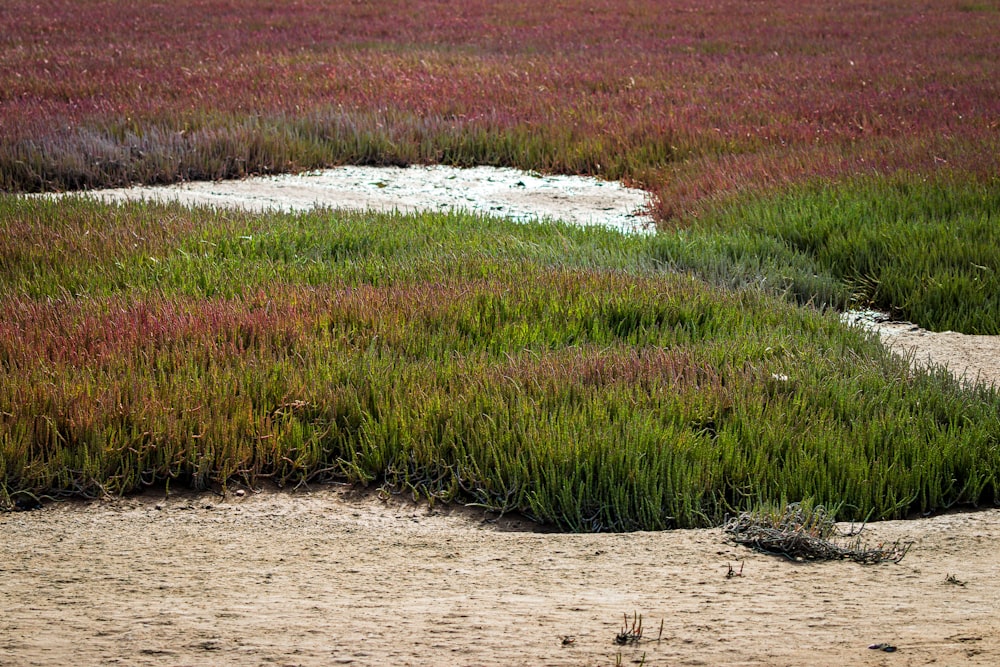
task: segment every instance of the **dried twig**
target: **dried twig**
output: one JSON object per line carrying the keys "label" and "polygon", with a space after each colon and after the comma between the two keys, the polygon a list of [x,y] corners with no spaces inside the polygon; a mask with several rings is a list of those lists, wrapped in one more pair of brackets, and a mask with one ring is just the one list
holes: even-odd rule
{"label": "dried twig", "polygon": [[850,560],[865,564],[873,564],[887,561],[897,563],[906,555],[912,543],[903,543],[898,540],[888,545],[881,543],[873,547],[866,546],[859,537],[844,543],[835,542],[836,537],[854,537],[859,535],[864,527],[844,533],[839,532],[833,519],[822,506],[806,508],[796,502],[787,506],[781,513],[745,512],[727,522],[724,526],[724,531],[734,542],[766,553],[785,556],[794,560]]}

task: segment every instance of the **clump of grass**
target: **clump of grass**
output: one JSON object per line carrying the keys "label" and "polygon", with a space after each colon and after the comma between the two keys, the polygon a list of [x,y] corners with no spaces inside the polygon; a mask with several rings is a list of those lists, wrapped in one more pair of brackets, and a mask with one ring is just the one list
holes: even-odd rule
{"label": "clump of grass", "polygon": [[720,208],[700,222],[698,227],[658,239],[661,256],[676,267],[693,271],[711,281],[731,285],[754,284],[792,296],[796,302],[820,305],[873,307],[933,330],[995,335],[1000,332],[1000,184],[947,183],[900,177],[891,180],[871,179],[838,186],[815,186],[765,198],[752,198]]}
{"label": "clump of grass", "polygon": [[208,113],[194,121],[152,120],[137,128],[108,122],[29,138],[5,148],[0,141],[0,190],[32,192],[77,190],[138,184],[166,184],[186,181],[232,179],[246,176],[300,171],[343,164],[387,166],[422,164],[513,166],[560,173],[598,173],[613,179],[646,173],[673,160],[682,142],[667,132],[661,136],[613,136],[598,140],[571,126],[535,127],[519,119],[484,116],[472,121],[436,116],[419,116],[405,111],[347,112],[341,109],[321,109],[306,115],[277,114],[263,118]]}
{"label": "clump of grass", "polygon": [[[32,494],[95,496],[177,479],[198,487],[271,478],[283,484],[332,479],[395,484],[427,495],[522,511],[572,530],[623,530],[710,525],[729,513],[790,496],[838,506],[842,518],[899,516],[911,510],[997,500],[998,400],[993,389],[962,390],[942,370],[915,371],[830,315],[791,308],[763,292],[779,292],[821,308],[861,298],[930,326],[994,332],[994,257],[947,242],[951,229],[991,240],[995,197],[971,202],[961,187],[940,197],[921,187],[884,198],[883,186],[792,194],[696,217],[737,194],[787,192],[804,181],[907,173],[989,184],[997,168],[997,58],[991,58],[999,15],[939,4],[916,24],[905,1],[839,7],[783,2],[728,8],[675,14],[658,2],[594,3],[573,15],[546,3],[305,3],[293,13],[256,1],[208,12],[189,10],[88,3],[46,9],[13,0],[0,10],[0,190],[31,191],[274,173],[337,164],[487,164],[622,177],[655,192],[660,220],[690,229],[652,239],[624,239],[609,232],[505,223],[467,216],[255,215],[144,205],[109,207],[82,200],[55,203],[0,197],[0,501]],[[950,216],[905,220],[910,197]],[[721,288],[664,273],[670,266],[693,270]]]}
{"label": "clump of grass", "polygon": [[614,643],[618,645],[626,645],[635,644],[641,641],[643,634],[643,629],[642,616],[635,612],[630,623],[628,614],[623,614],[624,619],[622,628],[614,639]]}

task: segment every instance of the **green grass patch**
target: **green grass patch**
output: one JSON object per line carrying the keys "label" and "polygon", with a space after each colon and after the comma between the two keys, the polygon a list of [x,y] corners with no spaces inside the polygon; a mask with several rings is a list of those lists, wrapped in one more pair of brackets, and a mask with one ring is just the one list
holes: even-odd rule
{"label": "green grass patch", "polygon": [[839,518],[893,517],[965,503],[995,502],[1000,461],[1000,398],[990,389],[965,390],[943,371],[914,371],[863,333],[842,327],[835,314],[797,307],[763,290],[720,288],[667,270],[662,239],[557,225],[523,225],[466,215],[371,215],[328,211],[267,216],[149,204],[103,205],[83,198],[52,202],[0,196],[0,492],[4,504],[21,493],[94,496],[169,482],[197,487],[338,480],[395,486],[444,501],[474,502],[497,510],[516,510],[568,530],[628,530],[717,525],[727,513],[804,499],[835,508]]}
{"label": "green grass patch", "polygon": [[778,196],[749,198],[714,210],[694,227],[659,239],[663,259],[719,284],[756,284],[793,296],[797,302],[821,305],[873,307],[932,330],[995,335],[1000,333],[1000,184],[959,184],[900,178],[857,181],[843,185],[800,188]]}

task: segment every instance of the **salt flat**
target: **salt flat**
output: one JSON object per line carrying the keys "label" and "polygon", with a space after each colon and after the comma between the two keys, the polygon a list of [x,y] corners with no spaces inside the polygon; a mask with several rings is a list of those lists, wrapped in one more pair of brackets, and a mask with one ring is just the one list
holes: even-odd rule
{"label": "salt flat", "polygon": [[599,225],[629,233],[651,233],[654,229],[653,220],[646,212],[649,202],[649,193],[614,182],[579,176],[546,175],[507,168],[482,167],[462,168],[434,166],[387,167],[348,166],[304,173],[211,182],[195,182],[166,186],[146,186],[90,191],[90,195],[109,201],[141,200],[176,201],[184,204],[242,208],[255,211],[278,210],[306,210],[317,207],[382,211],[466,211],[510,218],[521,221],[552,219],[583,225]]}

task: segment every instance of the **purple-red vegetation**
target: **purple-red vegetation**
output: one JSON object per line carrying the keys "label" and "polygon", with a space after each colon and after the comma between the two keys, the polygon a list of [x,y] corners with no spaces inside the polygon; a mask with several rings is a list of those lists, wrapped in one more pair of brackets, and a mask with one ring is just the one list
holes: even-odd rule
{"label": "purple-red vegetation", "polygon": [[[889,0],[877,3],[854,0],[699,1],[461,2],[290,2],[181,0],[169,3],[75,2],[11,0],[0,6],[0,152],[22,153],[83,128],[105,128],[107,136],[157,126],[185,132],[248,117],[294,119],[343,117],[406,142],[407,127],[416,127],[418,137],[486,131],[523,137],[533,133],[553,138],[544,156],[513,152],[502,159],[515,165],[623,176],[658,193],[663,217],[691,211],[702,198],[820,178],[905,171],[973,178],[994,176],[1000,162],[1000,8],[995,2]],[[296,168],[295,156],[285,165],[247,165],[248,170]],[[429,150],[415,156],[430,161],[441,155]],[[329,164],[345,158],[329,154]]]}

